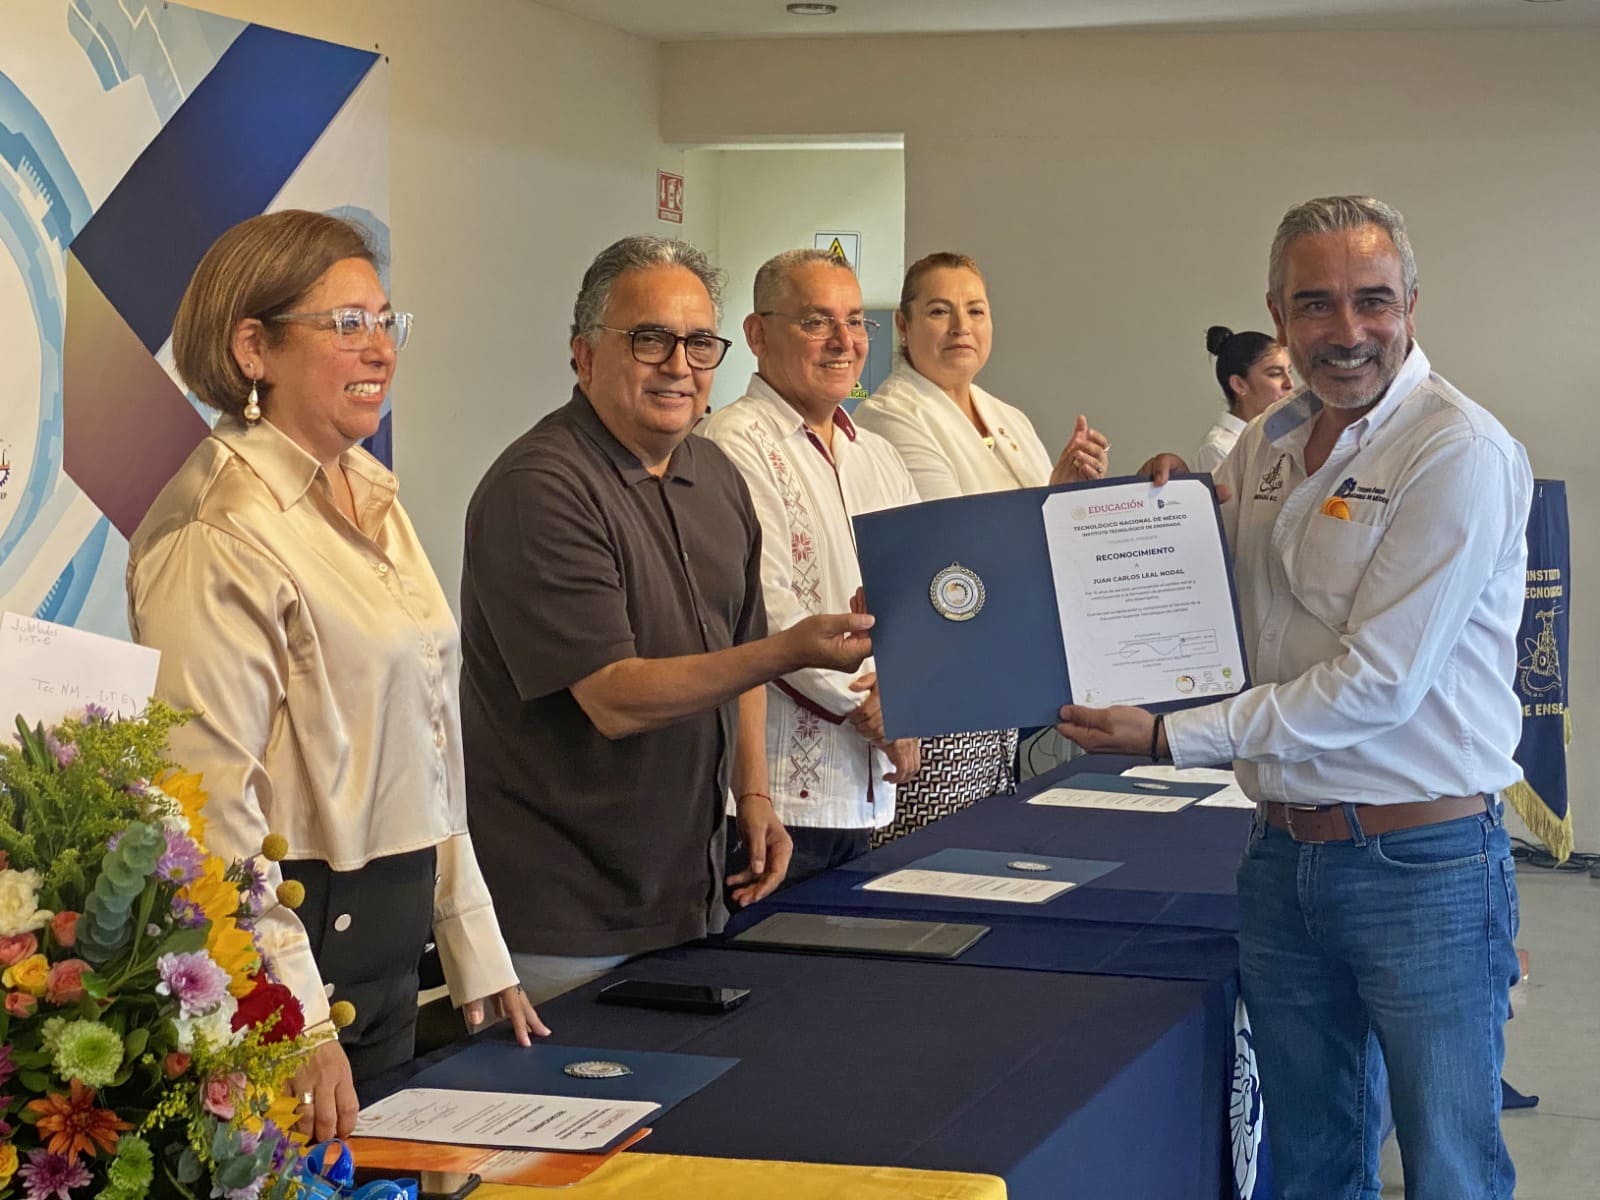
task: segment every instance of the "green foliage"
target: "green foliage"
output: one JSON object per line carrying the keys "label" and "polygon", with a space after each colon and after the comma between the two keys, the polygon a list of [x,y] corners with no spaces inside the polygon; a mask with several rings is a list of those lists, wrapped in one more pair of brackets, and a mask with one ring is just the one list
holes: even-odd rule
{"label": "green foliage", "polygon": [[62,908],[81,909],[86,899],[88,874],[99,866],[108,839],[130,821],[145,815],[152,805],[148,784],[173,766],[165,753],[170,730],[184,723],[190,715],[154,699],[145,713],[136,720],[69,718],[48,732],[41,726],[30,729],[18,718],[19,746],[0,744],[0,846],[15,869],[38,868],[42,877],[41,893],[54,897]]}
{"label": "green foliage", "polygon": [[[141,821],[134,821],[126,827],[115,848],[105,853],[100,874],[86,902],[77,932],[78,951],[91,965],[100,966],[131,940],[138,926],[139,916],[133,912],[134,902],[150,891],[152,898],[157,885],[151,878],[165,844],[160,827]],[[149,904],[145,904],[141,915],[148,915]]]}

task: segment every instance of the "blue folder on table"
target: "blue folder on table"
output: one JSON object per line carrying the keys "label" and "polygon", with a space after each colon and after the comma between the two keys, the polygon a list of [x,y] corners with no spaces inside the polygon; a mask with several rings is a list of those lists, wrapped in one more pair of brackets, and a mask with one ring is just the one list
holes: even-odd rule
{"label": "blue folder on table", "polygon": [[[737,1058],[564,1045],[542,1042],[526,1048],[500,1040],[484,1040],[420,1072],[407,1083],[407,1087],[649,1101],[662,1105],[663,1111],[702,1089],[739,1062]],[[565,1073],[568,1064],[591,1060],[621,1063],[630,1069],[626,1076],[600,1079],[576,1078]]]}
{"label": "blue folder on table", "polygon": [[[1042,512],[1047,495],[1138,481],[1128,479],[991,493],[926,502],[856,516],[853,524],[867,607],[877,620],[871,634],[886,735],[898,738],[1053,724],[1072,693]],[[983,607],[969,620],[951,620],[936,608],[931,594],[943,571],[956,565],[978,578],[983,588]],[[1209,695],[1149,706],[1156,712],[1213,702],[1218,697]],[[1210,484],[1209,475],[1173,475],[1172,479],[1195,478]]]}

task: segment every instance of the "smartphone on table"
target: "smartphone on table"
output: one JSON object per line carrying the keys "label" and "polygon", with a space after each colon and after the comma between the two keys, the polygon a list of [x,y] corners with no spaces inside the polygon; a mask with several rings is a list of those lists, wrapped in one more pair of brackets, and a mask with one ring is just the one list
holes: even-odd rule
{"label": "smartphone on table", "polygon": [[749,989],[645,980],[626,979],[603,988],[597,996],[598,1003],[706,1014],[724,1013],[737,1007],[749,997]]}

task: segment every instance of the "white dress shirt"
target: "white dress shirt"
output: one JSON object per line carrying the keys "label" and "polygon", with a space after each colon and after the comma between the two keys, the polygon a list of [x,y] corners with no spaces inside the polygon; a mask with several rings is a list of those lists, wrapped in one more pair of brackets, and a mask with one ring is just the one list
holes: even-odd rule
{"label": "white dress shirt", "polygon": [[1431,371],[1422,349],[1414,344],[1393,384],[1372,410],[1343,430],[1323,467],[1307,478],[1303,453],[1322,403],[1304,389],[1286,398],[1250,426],[1217,477],[1234,491],[1222,512],[1233,549],[1243,625],[1255,687],[1218,704],[1167,715],[1167,735],[1179,766],[1235,761],[1239,782],[1252,799],[1302,804],[1393,803],[1501,790],[1522,777],[1512,756],[1521,734],[1521,709],[1512,687],[1526,570],[1525,532],[1533,480],[1525,451],[1493,416]]}
{"label": "white dress shirt", "polygon": [[[743,474],[762,528],[762,581],[770,631],[780,631],[813,614],[846,612],[861,581],[850,517],[919,500],[918,492],[904,464],[888,441],[855,426],[843,409],[836,410],[831,455],[801,417],[757,374],[743,397],[709,416],[697,430],[719,445]],[[805,668],[768,687],[767,750],[774,808],[785,825],[810,828],[855,829],[884,826],[893,819],[895,789],[883,779],[893,765],[842,718],[862,704],[866,693],[850,691],[851,673]],[[869,658],[862,672],[875,669]]]}
{"label": "white dress shirt", "polygon": [[1053,462],[1026,415],[973,384],[971,390],[973,405],[992,438],[992,448],[947,393],[901,358],[874,394],[855,409],[855,424],[886,438],[900,454],[913,479],[920,498],[928,500],[1048,485]]}
{"label": "white dress shirt", "polygon": [[[458,689],[459,637],[449,606],[397,496],[395,476],[359,447],[340,460],[354,496],[358,523],[339,513],[325,468],[267,420],[250,428],[225,417],[162,490],[131,540],[127,576],[131,635],[161,651],[157,696],[196,715],[171,733],[171,757],[205,778],[208,849],[225,861],[257,854],[268,831],[285,836],[291,859],[318,859],[337,871],[353,870],[378,857],[436,847],[434,934],[452,996],[458,1005],[517,984],[467,830]],[[303,925],[281,905],[259,919],[261,941],[313,1024],[326,1018],[330,1006]],[[273,888],[282,880],[278,866],[262,860]]]}
{"label": "white dress shirt", "polygon": [[1206,434],[1190,465],[1193,471],[1215,473],[1234,447],[1240,435],[1247,427],[1247,422],[1230,412],[1224,410]]}

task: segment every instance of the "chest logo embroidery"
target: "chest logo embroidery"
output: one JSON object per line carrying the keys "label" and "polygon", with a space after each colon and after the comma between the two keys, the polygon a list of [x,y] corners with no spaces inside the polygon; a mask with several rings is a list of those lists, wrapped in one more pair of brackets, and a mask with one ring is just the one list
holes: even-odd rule
{"label": "chest logo embroidery", "polygon": [[1387,505],[1390,499],[1388,489],[1383,487],[1360,485],[1354,477],[1346,477],[1335,491],[1333,499],[1345,500],[1368,501]]}
{"label": "chest logo embroidery", "polygon": [[1284,485],[1283,473],[1282,469],[1287,455],[1281,453],[1276,462],[1260,479],[1254,500],[1278,501]]}

